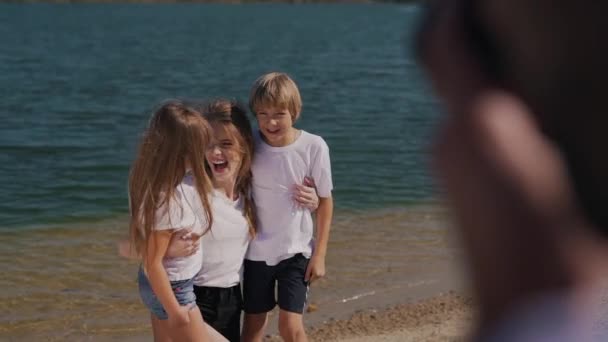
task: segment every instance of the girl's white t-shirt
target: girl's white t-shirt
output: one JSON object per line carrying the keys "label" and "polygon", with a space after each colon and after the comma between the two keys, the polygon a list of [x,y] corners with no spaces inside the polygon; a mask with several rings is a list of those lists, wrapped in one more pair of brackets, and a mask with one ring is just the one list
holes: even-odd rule
{"label": "girl's white t-shirt", "polygon": [[[189,232],[201,235],[207,228],[207,223],[205,211],[200,198],[196,189],[192,175],[187,174],[176,188],[173,197],[169,200],[168,204],[160,208],[156,212],[155,230],[180,230],[185,229]],[[189,279],[193,278],[201,268],[203,256],[203,251],[200,247],[197,252],[189,256],[163,259],[163,265],[170,281],[175,281]]]}
{"label": "girl's white t-shirt", "polygon": [[239,284],[241,280],[245,254],[250,241],[249,226],[244,214],[244,202],[241,197],[235,201],[230,199],[222,191],[214,190],[210,197],[213,216],[212,228],[201,238],[204,255],[201,269],[196,276],[194,282],[198,286],[228,288]]}

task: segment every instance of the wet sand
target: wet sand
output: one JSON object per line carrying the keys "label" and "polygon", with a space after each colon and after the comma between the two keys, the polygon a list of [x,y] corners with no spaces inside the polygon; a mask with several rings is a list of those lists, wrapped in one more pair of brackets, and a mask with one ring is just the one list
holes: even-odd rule
{"label": "wet sand", "polygon": [[[308,328],[310,341],[368,342],[382,341],[386,342],[419,341],[466,341],[474,316],[474,307],[469,297],[455,292],[450,292],[415,302],[402,304],[382,309],[369,309],[360,311],[353,314],[347,319],[331,320],[321,325]],[[266,341],[282,341],[277,335],[267,336]]]}
{"label": "wet sand", "polygon": [[[19,341],[73,341],[92,340],[149,341],[151,337],[148,314],[139,299],[135,279],[138,263],[122,259],[117,255],[116,242],[125,236],[126,229],[125,218],[121,217],[108,221],[76,224],[29,231],[24,230],[7,235],[0,245],[0,261],[5,267],[4,277],[0,281],[0,310],[9,313],[0,319],[0,340]],[[442,207],[422,205],[413,207],[337,213],[332,230],[326,277],[312,284],[309,300],[311,310],[305,314],[305,326],[310,329],[315,329],[347,319],[355,313],[415,302],[452,290],[462,290],[462,271],[459,264],[461,251],[450,237],[447,227],[448,219]],[[277,333],[276,312],[267,331],[272,335]],[[384,328],[368,332],[383,332]]]}

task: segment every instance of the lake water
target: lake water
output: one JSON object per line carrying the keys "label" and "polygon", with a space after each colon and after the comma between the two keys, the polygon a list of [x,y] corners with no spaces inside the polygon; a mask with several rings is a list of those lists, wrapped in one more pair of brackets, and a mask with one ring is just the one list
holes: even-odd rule
{"label": "lake water", "polygon": [[336,211],[328,259],[328,277],[313,287],[312,299],[319,307],[310,322],[338,314],[341,303],[366,303],[359,299],[390,291],[403,293],[438,282],[454,253],[446,233],[447,215],[437,202],[427,166],[426,150],[440,114],[409,48],[420,10],[416,6],[387,4],[301,5],[262,4],[248,5],[167,4],[160,5],[116,4],[0,4],[0,120],[0,262],[5,273],[0,281],[0,335],[8,339],[95,340],[124,340],[150,337],[146,313],[138,299],[135,286],[135,264],[117,258],[114,243],[126,233],[128,169],[140,134],[154,105],[167,98],[233,97],[244,102],[254,78],[273,69],[290,73],[299,85],[304,104],[298,127],[324,137],[331,151]]}

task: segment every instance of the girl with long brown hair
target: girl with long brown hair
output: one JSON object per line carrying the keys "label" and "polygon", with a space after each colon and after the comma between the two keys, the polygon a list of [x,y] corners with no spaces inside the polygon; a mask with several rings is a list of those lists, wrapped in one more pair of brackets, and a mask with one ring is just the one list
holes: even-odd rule
{"label": "girl with long brown hair", "polygon": [[153,115],[143,136],[129,176],[130,220],[130,237],[132,249],[139,255],[142,261],[138,279],[140,296],[152,314],[152,319],[155,335],[159,339],[170,339],[176,341],[208,341],[210,335],[199,310],[196,310],[196,301],[193,289],[193,279],[202,266],[202,250],[185,257],[168,259],[164,258],[172,237],[178,231],[201,235],[209,230],[213,222],[210,202],[207,196],[211,189],[211,183],[205,169],[204,155],[211,139],[210,127],[198,112],[179,101],[170,101],[161,105]]}
{"label": "girl with long brown hair", "polygon": [[[209,196],[214,217],[213,225],[210,232],[202,236],[202,248],[204,252],[202,268],[194,279],[194,290],[199,308],[206,322],[218,331],[230,341],[240,341],[240,322],[242,303],[240,284],[244,257],[251,239],[255,234],[256,219],[255,208],[251,194],[251,166],[254,148],[251,126],[246,114],[246,109],[234,101],[222,98],[196,105],[212,129],[213,137],[206,150],[205,156],[206,162],[205,166],[213,185],[213,190]],[[189,251],[183,246],[188,242],[175,236],[177,241],[169,252],[170,256],[179,256]]]}

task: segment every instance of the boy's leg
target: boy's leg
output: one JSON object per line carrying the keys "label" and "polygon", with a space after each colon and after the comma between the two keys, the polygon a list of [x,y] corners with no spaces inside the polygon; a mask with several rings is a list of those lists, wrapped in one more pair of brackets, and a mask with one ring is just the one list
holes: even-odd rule
{"label": "boy's leg", "polygon": [[277,273],[278,291],[278,300],[280,309],[279,318],[279,331],[281,336],[285,341],[292,342],[300,342],[307,341],[307,337],[305,331],[302,316],[307,299],[308,291],[308,284],[304,279],[307,266],[309,260],[301,254],[298,254],[293,257],[283,261],[280,269]]}
{"label": "boy's leg", "polygon": [[275,293],[275,284],[276,280],[275,275],[278,266],[269,266],[263,261],[258,261],[244,260],[243,288],[243,295],[245,316],[243,325],[242,340],[246,342],[255,342],[262,341],[267,320],[267,313],[273,309],[276,304]]}
{"label": "boy's leg", "polygon": [[252,314],[245,314],[243,326],[242,337],[242,342],[260,342],[263,340],[265,328],[266,326],[268,313]]}
{"label": "boy's leg", "polygon": [[289,342],[308,342],[303,323],[303,315],[298,313],[289,312],[281,309],[279,315],[279,330],[280,334],[284,341]]}

